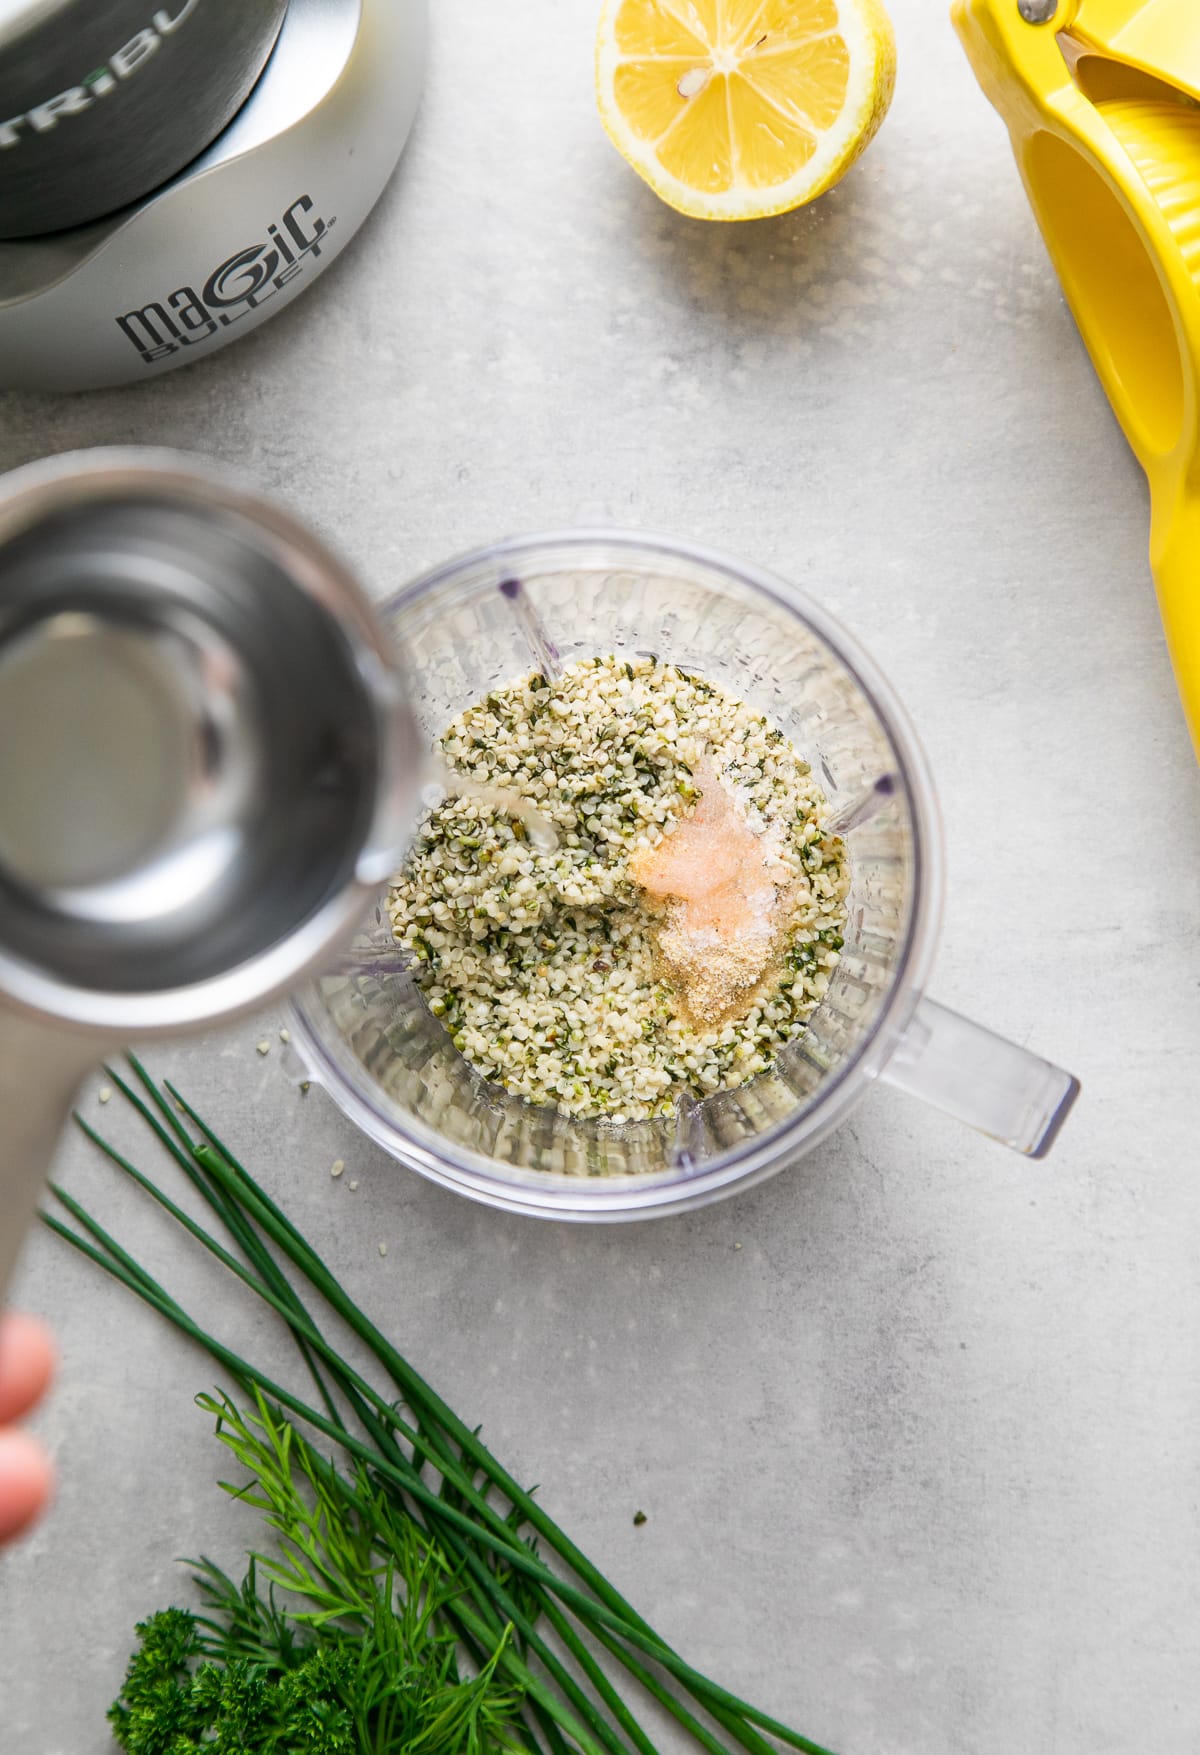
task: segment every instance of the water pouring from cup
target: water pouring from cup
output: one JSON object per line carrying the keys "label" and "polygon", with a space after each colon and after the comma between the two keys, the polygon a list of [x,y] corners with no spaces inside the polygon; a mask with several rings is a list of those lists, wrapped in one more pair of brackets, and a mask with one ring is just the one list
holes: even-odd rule
{"label": "water pouring from cup", "polygon": [[190,458],[130,449],[62,456],[13,473],[0,486],[0,1292],[9,1274],[75,1087],[108,1045],[201,1027],[262,1006],[330,958],[403,854],[421,765],[397,650],[342,564],[295,521]]}
{"label": "water pouring from cup", "polygon": [[[549,1216],[609,1220],[689,1207],[766,1175],[819,1141],[881,1077],[1033,1156],[1048,1151],[1079,1089],[1071,1075],[937,1005],[923,994],[936,936],[941,877],[937,811],[923,756],[902,710],[870,659],[810,599],[767,574],[677,541],[600,532],[515,540],[441,567],[374,612],[339,561],[290,518],[192,459],[133,449],[79,454],[35,464],[0,483],[0,1293],[76,1087],[107,1046],[202,1027],[256,1008],[318,976],[300,1001],[293,1038],[306,1066],[360,1126],[410,1167],[486,1203]],[[654,671],[661,653],[687,689],[705,677],[771,713],[828,798],[827,832],[847,842],[845,949],[806,1026],[762,1076],[708,1095],[682,1092],[672,1112],[627,1126],[560,1112],[480,1079],[421,994],[383,908],[370,923],[369,905],[400,866],[419,805],[455,793],[570,882],[583,850],[570,808],[556,823],[509,771],[432,755],[449,720],[522,675],[557,705],[572,666],[600,666],[614,650]],[[726,811],[716,850],[732,857],[746,822]],[[753,901],[738,870],[720,894]]]}

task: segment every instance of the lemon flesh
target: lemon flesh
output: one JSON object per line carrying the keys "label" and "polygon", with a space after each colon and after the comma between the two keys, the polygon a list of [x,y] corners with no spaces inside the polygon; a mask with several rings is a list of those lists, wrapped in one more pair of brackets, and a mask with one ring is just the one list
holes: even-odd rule
{"label": "lemon flesh", "polygon": [[867,145],[886,113],[894,87],[895,49],[893,30],[879,0],[607,0],[600,22],[597,50],[597,92],[602,121],[620,152],[665,201],[685,214],[712,219],[746,219],[784,212],[812,199],[834,184]]}

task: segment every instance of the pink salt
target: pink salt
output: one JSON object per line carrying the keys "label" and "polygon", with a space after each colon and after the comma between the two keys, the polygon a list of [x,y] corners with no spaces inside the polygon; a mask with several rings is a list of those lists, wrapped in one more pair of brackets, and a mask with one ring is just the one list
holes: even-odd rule
{"label": "pink salt", "polygon": [[658,947],[668,975],[693,1017],[709,1021],[728,1013],[749,996],[766,971],[775,950],[781,924],[780,892],[789,875],[766,834],[756,833],[743,806],[707,760],[696,769],[695,778],[702,795],[692,815],[679,822],[657,847],[636,853],[630,861],[631,876],[648,897],[666,904],[657,932]]}

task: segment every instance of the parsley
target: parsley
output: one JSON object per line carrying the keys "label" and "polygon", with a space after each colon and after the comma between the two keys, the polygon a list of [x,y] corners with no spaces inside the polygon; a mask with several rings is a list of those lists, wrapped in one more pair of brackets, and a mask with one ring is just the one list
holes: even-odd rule
{"label": "parsley", "polygon": [[[100,1150],[284,1323],[315,1388],[281,1382],[203,1328],[69,1193],[56,1186],[54,1196],[78,1228],[45,1214],[46,1226],[123,1284],[210,1356],[239,1393],[197,1398],[248,1479],[226,1490],[262,1512],[278,1539],[273,1555],[254,1555],[240,1587],[208,1560],[193,1562],[205,1612],[170,1609],[146,1621],[110,1722],[126,1755],[569,1755],[655,1755],[658,1747],[635,1713],[641,1690],[673,1717],[688,1741],[716,1755],[738,1748],[764,1755],[778,1744],[817,1755],[828,1752],[692,1669],[650,1626],[351,1299],[307,1240],[172,1085],[160,1087],[131,1059],[139,1090],[108,1068],[108,1077],[174,1161],[237,1255],[82,1119],[78,1125]],[[353,1340],[355,1364],[320,1325],[327,1309]]]}
{"label": "parsley", "polygon": [[[261,1508],[279,1538],[279,1557],[254,1556],[240,1588],[209,1560],[192,1562],[205,1613],[168,1608],[136,1627],[140,1642],[109,1718],[117,1745],[132,1755],[381,1755],[384,1750],[420,1750],[425,1755],[497,1755],[525,1747],[513,1734],[522,1694],[497,1680],[512,1628],[506,1627],[484,1665],[469,1678],[460,1669],[458,1636],[450,1618],[461,1584],[443,1554],[382,1505],[364,1468],[350,1479],[326,1467],[289,1421],[274,1417],[260,1394],[250,1416],[228,1399],[202,1396],[199,1404],[217,1417],[217,1434],[253,1478],[248,1488],[225,1490]],[[265,1597],[258,1586],[260,1570],[270,1581]],[[282,1609],[277,1590],[294,1606]]]}

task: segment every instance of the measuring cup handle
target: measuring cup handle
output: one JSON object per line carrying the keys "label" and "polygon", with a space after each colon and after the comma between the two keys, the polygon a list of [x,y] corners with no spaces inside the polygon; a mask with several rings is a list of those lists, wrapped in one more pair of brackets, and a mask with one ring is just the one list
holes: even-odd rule
{"label": "measuring cup handle", "polygon": [[1048,1154],[1081,1088],[1077,1078],[1002,1037],[927,998],[922,998],[903,1039],[880,1075],[882,1079],[1029,1157],[1040,1159]]}
{"label": "measuring cup handle", "polygon": [[23,1239],[33,1219],[61,1129],[69,1113],[75,1091],[96,1057],[95,1043],[7,1013],[0,1013],[0,1114],[3,1118],[3,1141],[0,1145],[0,1303],[14,1269]]}

